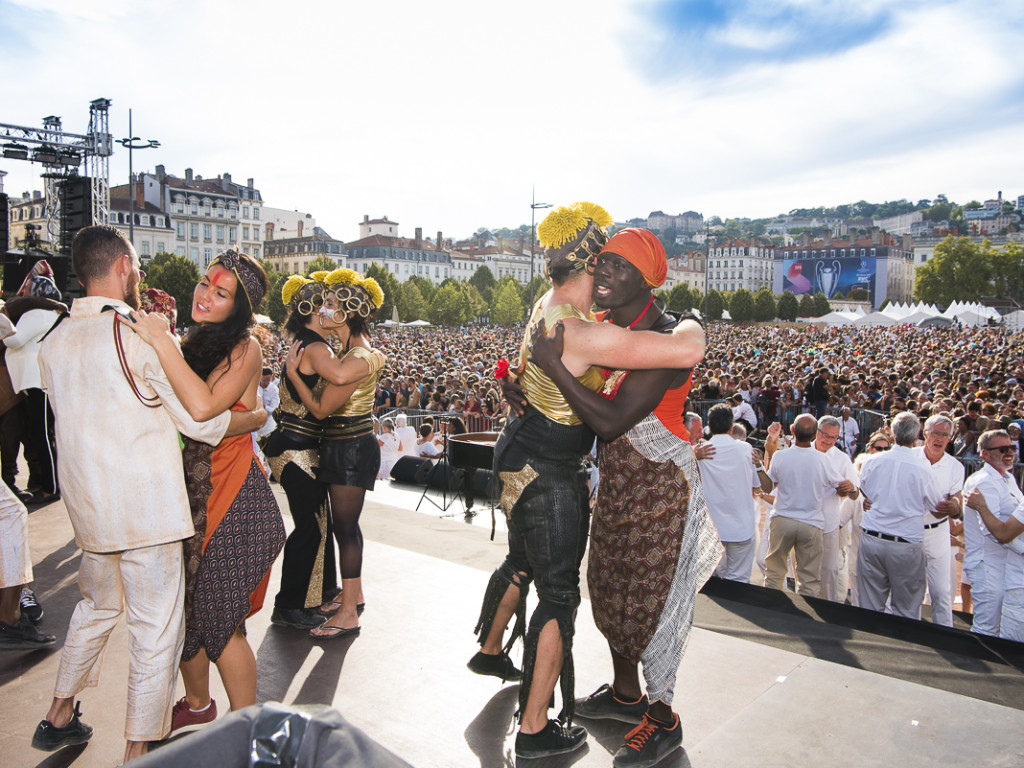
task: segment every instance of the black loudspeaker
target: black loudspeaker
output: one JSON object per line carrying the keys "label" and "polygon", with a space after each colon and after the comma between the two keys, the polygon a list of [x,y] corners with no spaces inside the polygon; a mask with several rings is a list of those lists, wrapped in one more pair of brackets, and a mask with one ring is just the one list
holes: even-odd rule
{"label": "black loudspeaker", "polygon": [[496,489],[493,484],[495,479],[493,473],[487,470],[483,470],[477,469],[475,475],[473,484],[474,496],[477,498],[489,498]]}
{"label": "black loudspeaker", "polygon": [[9,247],[9,214],[8,195],[4,193],[0,193],[0,258],[5,254]]}
{"label": "black loudspeaker", "polygon": [[455,468],[444,462],[440,462],[432,467],[427,478],[427,485],[432,488],[439,489],[443,488],[449,491],[457,491],[461,489],[464,475],[464,470]]}
{"label": "black loudspeaker", "polygon": [[431,459],[409,456],[402,456],[393,466],[390,473],[391,478],[399,482],[424,485],[432,466]]}
{"label": "black loudspeaker", "polygon": [[93,224],[92,217],[92,178],[84,176],[72,176],[58,183],[61,197],[61,238],[60,247],[61,253],[71,254],[71,245],[78,231]]}

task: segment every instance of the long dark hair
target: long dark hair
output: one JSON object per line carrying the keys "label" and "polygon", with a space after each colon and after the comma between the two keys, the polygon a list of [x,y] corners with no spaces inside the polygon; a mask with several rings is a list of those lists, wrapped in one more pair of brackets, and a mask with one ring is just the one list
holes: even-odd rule
{"label": "long dark hair", "polygon": [[[205,381],[226,358],[228,362],[227,370],[230,369],[236,348],[243,342],[249,338],[251,329],[255,325],[254,312],[240,280],[236,289],[233,308],[229,316],[222,322],[193,326],[182,344],[182,351],[184,358],[192,370]],[[241,259],[246,262],[246,266],[253,269],[262,281],[264,296],[267,289],[266,275],[260,264],[242,253]]]}

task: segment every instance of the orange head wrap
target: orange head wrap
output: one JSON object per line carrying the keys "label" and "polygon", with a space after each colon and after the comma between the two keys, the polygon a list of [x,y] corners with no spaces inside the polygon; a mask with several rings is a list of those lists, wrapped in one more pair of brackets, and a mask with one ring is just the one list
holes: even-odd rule
{"label": "orange head wrap", "polygon": [[658,237],[648,230],[637,228],[626,228],[615,234],[604,246],[601,253],[613,253],[622,257],[638,269],[645,280],[652,288],[662,286],[667,276],[667,259],[665,250]]}
{"label": "orange head wrap", "polygon": [[664,283],[669,271],[669,265],[665,252],[665,247],[653,232],[632,227],[617,231],[601,250],[601,253],[613,253],[624,258],[639,270],[648,286],[656,288]]}

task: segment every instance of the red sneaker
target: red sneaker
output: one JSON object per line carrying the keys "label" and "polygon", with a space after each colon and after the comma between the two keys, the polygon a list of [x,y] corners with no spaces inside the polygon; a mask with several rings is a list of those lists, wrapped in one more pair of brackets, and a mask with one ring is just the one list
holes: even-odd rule
{"label": "red sneaker", "polygon": [[190,709],[187,699],[184,697],[174,704],[172,712],[172,719],[171,732],[190,727],[209,723],[215,720],[217,716],[216,702],[212,698],[210,704],[204,711],[196,712]]}

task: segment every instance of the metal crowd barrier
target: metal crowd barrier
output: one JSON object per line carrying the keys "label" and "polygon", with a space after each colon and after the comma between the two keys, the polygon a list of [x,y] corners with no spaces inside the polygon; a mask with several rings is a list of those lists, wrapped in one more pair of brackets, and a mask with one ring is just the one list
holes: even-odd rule
{"label": "metal crowd barrier", "polygon": [[[408,425],[418,430],[420,426],[427,417],[437,420],[455,415],[445,411],[433,411],[422,409],[415,409],[387,408],[376,414],[378,419],[389,417],[394,418],[399,414],[405,414]],[[460,415],[469,432],[482,432],[491,431],[495,420],[482,414],[475,413]]]}

